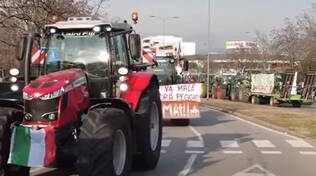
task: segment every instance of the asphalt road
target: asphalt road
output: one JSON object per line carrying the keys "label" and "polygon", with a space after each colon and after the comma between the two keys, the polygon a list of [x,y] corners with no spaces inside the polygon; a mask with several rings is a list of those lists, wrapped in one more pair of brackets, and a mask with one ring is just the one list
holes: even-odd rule
{"label": "asphalt road", "polygon": [[[161,158],[156,169],[152,171],[133,171],[131,176],[183,176],[187,175],[194,176],[208,176],[212,175],[217,176],[316,176],[316,145],[311,142],[269,129],[221,112],[202,107],[201,110],[201,118],[192,120],[190,126],[186,127],[165,126],[164,128]],[[32,176],[54,176],[73,175],[73,172],[57,171],[47,172],[47,169],[32,169]]]}

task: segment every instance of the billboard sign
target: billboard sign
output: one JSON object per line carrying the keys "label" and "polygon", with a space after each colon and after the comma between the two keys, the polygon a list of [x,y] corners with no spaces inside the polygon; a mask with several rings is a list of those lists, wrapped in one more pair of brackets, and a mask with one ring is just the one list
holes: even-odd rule
{"label": "billboard sign", "polygon": [[226,49],[253,49],[257,48],[257,44],[256,42],[248,41],[227,41],[225,45],[226,45]]}

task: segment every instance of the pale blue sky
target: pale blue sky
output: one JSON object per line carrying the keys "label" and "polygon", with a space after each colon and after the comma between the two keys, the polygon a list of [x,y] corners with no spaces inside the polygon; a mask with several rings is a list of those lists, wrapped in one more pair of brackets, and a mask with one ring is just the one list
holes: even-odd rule
{"label": "pale blue sky", "polygon": [[[225,41],[234,40],[254,40],[256,30],[267,33],[274,28],[281,27],[286,17],[292,18],[301,14],[305,11],[310,9],[312,4],[316,0],[211,0],[211,43],[212,51],[218,51],[224,49],[225,45]],[[109,13],[111,18],[119,17],[130,20],[130,15],[133,10],[139,12],[139,23],[136,28],[138,32],[144,36],[162,34],[162,22],[157,19],[149,18],[150,15],[165,17],[179,16],[181,18],[174,20],[170,20],[166,22],[166,34],[174,35],[182,37],[187,41],[192,41],[197,43],[197,52],[202,53],[207,53],[207,9],[208,0],[127,0],[109,0],[109,5],[110,9]],[[245,32],[251,32],[248,34]]]}

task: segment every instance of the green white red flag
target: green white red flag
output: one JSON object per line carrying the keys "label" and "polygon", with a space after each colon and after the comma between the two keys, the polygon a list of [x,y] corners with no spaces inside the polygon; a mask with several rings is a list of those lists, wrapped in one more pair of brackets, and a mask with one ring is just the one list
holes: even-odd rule
{"label": "green white red flag", "polygon": [[14,127],[11,139],[10,152],[9,156],[8,163],[22,166],[35,167],[43,167],[48,166],[54,162],[55,158],[55,141],[54,132],[53,128],[48,127],[40,129],[34,129],[27,127],[19,126]]}

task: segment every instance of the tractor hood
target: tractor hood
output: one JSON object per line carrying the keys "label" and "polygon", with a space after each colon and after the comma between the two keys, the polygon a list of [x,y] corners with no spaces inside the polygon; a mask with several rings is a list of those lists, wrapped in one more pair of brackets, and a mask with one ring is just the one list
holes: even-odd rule
{"label": "tractor hood", "polygon": [[[59,96],[65,92],[67,92],[72,89],[86,83],[86,78],[84,72],[80,69],[71,69],[67,70],[64,70],[56,72],[41,76],[36,79],[31,81],[23,90],[23,98],[27,100],[40,98],[43,99],[50,99]],[[44,96],[46,98],[41,98]]]}

